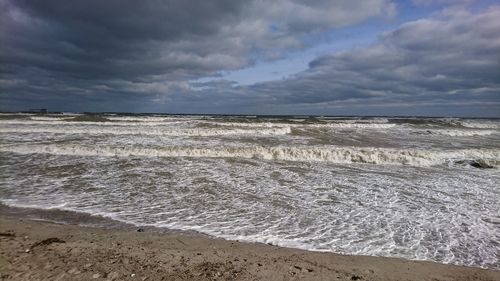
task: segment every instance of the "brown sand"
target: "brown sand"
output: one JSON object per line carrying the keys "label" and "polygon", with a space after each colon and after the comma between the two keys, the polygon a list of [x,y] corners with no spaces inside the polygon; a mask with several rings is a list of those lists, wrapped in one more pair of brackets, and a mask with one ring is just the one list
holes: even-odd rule
{"label": "brown sand", "polygon": [[402,259],[360,256],[349,256],[326,253],[311,252],[260,244],[234,242],[197,235],[173,233],[161,233],[149,230],[139,232],[134,228],[97,228],[58,224],[10,217],[4,215],[0,217],[0,280],[7,280],[500,280],[500,271],[454,266],[428,262],[407,261]]}

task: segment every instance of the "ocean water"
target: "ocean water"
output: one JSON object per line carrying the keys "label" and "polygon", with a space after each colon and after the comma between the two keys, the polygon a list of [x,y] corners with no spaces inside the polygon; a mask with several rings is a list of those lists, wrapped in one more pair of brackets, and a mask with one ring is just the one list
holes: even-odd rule
{"label": "ocean water", "polygon": [[1,114],[0,122],[0,203],[11,206],[67,210],[102,216],[138,225],[196,231],[218,237],[243,241],[263,242],[281,246],[349,254],[385,256],[500,269],[500,120],[437,118],[282,118],[214,116],[108,115],[101,117],[81,115],[57,115]]}

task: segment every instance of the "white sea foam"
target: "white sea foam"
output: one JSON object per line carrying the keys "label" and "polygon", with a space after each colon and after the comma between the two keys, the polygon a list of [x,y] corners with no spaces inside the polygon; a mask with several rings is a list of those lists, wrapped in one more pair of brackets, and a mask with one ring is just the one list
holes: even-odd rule
{"label": "white sea foam", "polygon": [[245,128],[272,128],[299,127],[345,129],[386,129],[394,127],[398,125],[394,124],[353,120],[346,120],[323,123],[322,124],[312,123],[269,122],[227,122],[215,120],[199,120],[199,118],[150,117],[145,117],[141,118],[137,117],[105,117],[110,122],[90,121],[72,121],[66,117],[46,117],[34,116],[27,120],[18,119],[10,120],[0,120],[0,126],[5,125],[50,125],[67,126],[84,125],[107,126],[168,126],[176,124],[203,124],[211,126]]}
{"label": "white sea foam", "polygon": [[384,129],[391,128],[396,126],[396,124],[374,123],[365,123],[363,122],[359,123],[349,122],[335,123],[313,124],[306,123],[300,124],[281,123],[263,122],[248,123],[230,122],[209,122],[203,121],[202,123],[218,126],[239,127],[263,128],[278,127],[290,127],[299,128],[303,127],[318,128],[357,129]]}
{"label": "white sea foam", "polygon": [[330,124],[321,125],[317,125],[315,124],[311,126],[313,126],[322,127],[320,126],[327,127],[335,128],[348,129],[385,129],[392,128],[396,126],[396,124],[375,123],[328,123]]}
{"label": "white sea foam", "polygon": [[[137,225],[150,225],[182,230],[193,230],[218,237],[243,241],[269,243],[281,246],[340,253],[400,257],[466,265],[483,266],[498,268],[498,247],[490,242],[498,240],[497,226],[482,218],[496,218],[498,199],[494,194],[496,187],[494,181],[477,175],[488,175],[497,171],[467,170],[449,174],[449,169],[434,169],[427,171],[420,168],[370,165],[357,166],[331,165],[324,163],[281,163],[253,160],[241,162],[215,158],[202,159],[155,159],[148,161],[130,158],[120,159],[114,158],[40,157],[35,155],[31,157],[19,156],[17,166],[29,159],[35,162],[31,172],[40,177],[22,177],[26,171],[15,170],[9,176],[19,180],[8,186],[9,194],[18,200],[7,200],[9,205],[42,208],[51,208],[55,202],[67,202],[61,209],[98,215]],[[72,175],[53,173],[49,176],[44,176],[43,159],[47,159],[51,170],[62,167],[92,163],[89,169],[79,169]]]}
{"label": "white sea foam", "polygon": [[375,117],[367,118],[347,117],[333,117],[335,116],[328,117],[322,116],[324,117],[315,117],[315,119],[322,120],[328,120],[338,122],[355,122],[374,123],[388,123],[389,119],[385,117]]}
{"label": "white sea foam", "polygon": [[0,128],[0,133],[42,133],[65,134],[82,134],[99,135],[103,134],[112,135],[136,135],[159,136],[220,136],[243,135],[253,135],[257,136],[262,135],[266,136],[273,135],[284,135],[288,134],[292,131],[289,127],[260,129],[256,130],[248,129],[232,129],[228,130],[224,129],[202,128],[163,128],[153,127],[146,129],[141,127],[135,128],[108,127],[102,128],[97,126],[87,127],[57,127],[16,127]]}
{"label": "white sea foam", "polygon": [[[110,122],[70,122],[37,115],[42,120],[12,119],[0,121],[0,172],[1,201],[8,205],[38,208],[55,208],[104,216],[128,223],[197,231],[222,238],[269,243],[282,246],[341,253],[399,257],[465,265],[499,268],[498,253],[499,227],[497,186],[500,179],[500,169],[477,169],[500,166],[500,141],[497,129],[483,126],[491,120],[471,120],[483,124],[476,128],[466,128],[459,123],[464,119],[417,119],[406,123],[402,120],[352,119],[328,119],[323,121],[259,118],[255,120],[218,117],[214,118],[169,116],[105,116]],[[478,132],[489,137],[476,137]]]}
{"label": "white sea foam", "polygon": [[465,137],[476,136],[485,136],[497,133],[496,131],[490,130],[470,130],[450,129],[436,129],[434,130],[428,130],[430,133],[435,134],[451,136]]}
{"label": "white sea foam", "polygon": [[291,161],[316,161],[338,163],[355,163],[388,164],[419,166],[430,166],[468,160],[481,160],[492,166],[496,166],[500,161],[500,150],[488,149],[468,149],[444,151],[402,150],[379,148],[333,147],[267,147],[261,146],[239,147],[194,147],[176,146],[155,148],[131,146],[127,147],[98,146],[64,145],[48,144],[50,145],[5,145],[0,147],[0,151],[17,153],[22,154],[43,153],[58,155],[91,156],[126,157],[132,156],[155,157],[195,157],[218,158],[251,158],[268,160]]}
{"label": "white sea foam", "polygon": [[274,123],[266,122],[245,123],[241,122],[242,123],[236,122],[227,122],[207,121],[200,121],[200,124],[210,125],[212,126],[231,127],[235,127],[256,128],[275,128],[290,127],[294,127],[299,126],[296,124]]}
{"label": "white sea foam", "polygon": [[22,208],[35,208],[49,210],[63,209],[69,204],[66,202],[59,204],[53,204],[53,203],[49,205],[39,204],[35,204],[31,203],[27,204],[14,199],[0,199],[0,202],[5,205],[10,206]]}
{"label": "white sea foam", "polygon": [[477,121],[467,120],[465,121],[461,121],[461,125],[465,127],[473,128],[490,129],[500,129],[500,120],[495,121],[487,120]]}
{"label": "white sea foam", "polygon": [[[29,118],[30,120],[39,121],[61,121],[65,119],[71,118],[73,117],[69,116],[65,115],[67,116],[54,116],[50,117],[42,116],[32,116]],[[18,123],[20,123],[24,122],[21,120],[17,120],[21,122]],[[28,121],[23,121],[26,122],[30,122]]]}
{"label": "white sea foam", "polygon": [[180,120],[158,121],[150,121],[146,122],[136,121],[116,121],[108,122],[86,121],[69,121],[64,119],[57,119],[47,118],[44,120],[0,120],[0,126],[11,125],[38,125],[55,126],[53,125],[62,126],[82,126],[86,125],[99,126],[125,126],[129,127],[134,126],[141,126],[145,127],[154,126],[163,126],[180,125],[184,125],[197,124],[197,121],[193,119]]}
{"label": "white sea foam", "polygon": [[200,117],[187,116],[179,117],[171,117],[149,116],[137,117],[125,116],[105,116],[106,119],[114,121],[118,121],[137,122],[145,123],[154,122],[160,123],[162,122],[181,121],[197,119],[200,119]]}

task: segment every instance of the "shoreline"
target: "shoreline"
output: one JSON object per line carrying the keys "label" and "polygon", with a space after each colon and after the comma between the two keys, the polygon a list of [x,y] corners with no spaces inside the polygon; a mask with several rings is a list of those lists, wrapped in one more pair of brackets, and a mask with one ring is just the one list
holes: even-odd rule
{"label": "shoreline", "polygon": [[[195,233],[146,227],[142,228],[118,222],[113,223],[111,219],[102,218],[100,227],[79,225],[68,223],[64,224],[38,220],[28,213],[37,213],[35,209],[22,213],[23,208],[8,207],[0,204],[0,280],[500,280],[500,271],[480,268],[450,265],[426,261],[413,261],[396,258],[365,256],[353,256],[280,247],[265,244],[231,241]],[[82,220],[83,224],[90,221]]]}

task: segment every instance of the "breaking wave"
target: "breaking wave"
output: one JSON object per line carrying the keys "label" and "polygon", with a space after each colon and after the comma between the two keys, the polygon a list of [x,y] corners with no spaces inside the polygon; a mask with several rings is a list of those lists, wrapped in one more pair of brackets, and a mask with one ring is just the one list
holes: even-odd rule
{"label": "breaking wave", "polygon": [[[351,129],[384,129],[391,128],[396,126],[396,124],[375,123],[331,123],[324,126],[334,128]],[[314,126],[321,126],[319,125],[311,125]]]}
{"label": "breaking wave", "polygon": [[53,119],[49,120],[0,120],[0,125],[47,125],[70,126],[88,125],[99,126],[139,126],[149,127],[152,126],[165,126],[181,124],[197,124],[197,120],[182,120],[160,121],[150,121],[146,122],[136,121],[115,121],[108,119],[110,121],[77,121],[62,119]]}
{"label": "breaking wave", "polygon": [[444,151],[412,150],[402,150],[382,148],[328,147],[268,147],[260,146],[238,147],[203,147],[175,146],[153,148],[147,147],[120,147],[104,146],[58,145],[52,144],[48,145],[13,145],[0,147],[0,151],[24,154],[43,153],[57,155],[122,157],[136,156],[151,157],[194,157],[217,158],[251,158],[267,160],[290,161],[319,161],[337,163],[354,163],[387,164],[418,166],[423,167],[446,164],[452,164],[475,163],[479,161],[486,167],[498,167],[500,160],[500,150],[486,149],[467,149]]}
{"label": "breaking wave", "polygon": [[484,120],[482,121],[462,121],[461,124],[462,126],[470,128],[490,129],[500,129],[500,121],[490,121]]}
{"label": "breaking wave", "polygon": [[229,130],[219,129],[183,128],[149,128],[145,130],[142,128],[125,128],[121,127],[117,128],[109,127],[105,128],[93,127],[70,127],[66,128],[50,127],[18,127],[14,128],[0,128],[0,133],[43,133],[66,134],[85,134],[98,135],[102,134],[117,135],[137,135],[160,136],[216,136],[239,135],[285,135],[291,133],[290,127],[261,129],[256,130],[248,129],[233,129]]}
{"label": "breaking wave", "polygon": [[32,116],[28,118],[31,120],[38,121],[60,121],[69,118],[73,117],[71,116],[60,116],[54,117],[36,116]]}
{"label": "breaking wave", "polygon": [[114,121],[118,121],[139,122],[143,123],[154,122],[164,122],[177,121],[189,119],[193,120],[194,119],[199,119],[200,117],[185,116],[181,117],[172,117],[148,116],[138,117],[140,116],[135,117],[127,116],[116,116],[118,117],[110,116],[106,116],[107,119]]}
{"label": "breaking wave", "polygon": [[358,123],[350,122],[315,124],[306,124],[308,123],[300,124],[279,123],[263,122],[248,123],[228,122],[203,122],[201,123],[206,124],[218,126],[237,127],[265,128],[276,127],[299,127],[322,128],[327,128],[350,129],[382,129],[391,128],[397,125],[396,124],[374,123]]}
{"label": "breaking wave", "polygon": [[432,134],[446,135],[449,136],[467,137],[472,136],[485,136],[490,135],[496,133],[495,131],[491,130],[454,130],[439,129],[435,130],[429,130],[428,132]]}

